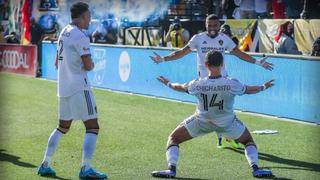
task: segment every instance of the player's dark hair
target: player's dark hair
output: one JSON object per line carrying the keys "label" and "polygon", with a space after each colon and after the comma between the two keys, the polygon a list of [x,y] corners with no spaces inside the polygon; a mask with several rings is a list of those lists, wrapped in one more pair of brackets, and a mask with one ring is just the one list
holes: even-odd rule
{"label": "player's dark hair", "polygon": [[219,20],[219,17],[218,16],[214,14],[211,14],[206,17],[206,21],[211,20]]}
{"label": "player's dark hair", "polygon": [[218,67],[222,65],[223,61],[223,56],[221,52],[214,50],[209,51],[206,55],[205,61],[208,65],[208,67]]}
{"label": "player's dark hair", "polygon": [[71,7],[70,10],[71,14],[71,18],[74,19],[79,17],[85,12],[89,10],[89,8],[88,4],[81,2],[76,2],[78,3],[74,3]]}

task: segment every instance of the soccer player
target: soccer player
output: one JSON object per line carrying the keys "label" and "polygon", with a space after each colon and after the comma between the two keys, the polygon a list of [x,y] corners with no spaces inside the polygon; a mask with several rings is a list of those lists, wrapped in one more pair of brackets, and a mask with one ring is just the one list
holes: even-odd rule
{"label": "soccer player", "polygon": [[258,166],[258,152],[254,141],[250,133],[246,127],[236,116],[233,108],[235,95],[252,94],[257,93],[265,90],[273,86],[273,80],[267,82],[260,86],[251,86],[245,85],[234,79],[232,79],[222,76],[223,64],[223,55],[219,51],[211,50],[206,56],[205,65],[209,73],[207,77],[184,84],[172,83],[164,77],[160,76],[158,80],[169,87],[177,91],[186,92],[197,97],[198,103],[195,114],[187,118],[179,125],[173,131],[168,138],[166,155],[168,166],[168,170],[156,171],[152,171],[152,176],[157,177],[171,178],[176,176],[176,168],[179,155],[179,144],[189,140],[215,131],[216,132],[222,134],[225,138],[235,139],[245,146],[245,155],[252,170],[253,177],[259,177],[272,176],[272,170],[260,169]]}
{"label": "soccer player", "polygon": [[[149,56],[155,63],[160,63],[166,61],[170,61],[179,59],[186,55],[194,50],[198,51],[197,52],[197,60],[198,74],[200,78],[207,77],[208,73],[205,67],[205,56],[208,51],[213,50],[218,50],[224,55],[226,50],[230,51],[231,54],[235,55],[241,59],[248,62],[261,66],[268,70],[273,70],[273,64],[266,61],[267,56],[261,59],[262,60],[257,60],[251,56],[239,50],[236,45],[231,38],[222,33],[219,33],[220,28],[220,24],[219,19],[216,15],[212,14],[206,17],[206,32],[204,32],[194,35],[187,45],[181,49],[173,52],[170,55],[161,57],[156,53],[154,52],[155,56]],[[226,76],[228,75],[224,65],[223,64],[221,75]],[[218,134],[218,147],[221,148],[221,135]],[[231,141],[230,144],[236,144],[236,142]]]}
{"label": "soccer player", "polygon": [[50,135],[45,153],[44,158],[38,170],[38,174],[42,176],[55,176],[56,174],[51,165],[51,160],[54,153],[62,136],[68,132],[73,120],[82,120],[86,129],[83,146],[82,163],[79,175],[80,179],[85,179],[89,178],[94,179],[103,179],[108,178],[106,174],[97,171],[91,167],[91,163],[96,146],[97,137],[99,130],[99,126],[97,116],[97,110],[95,101],[87,75],[87,71],[94,69],[94,64],[91,58],[90,51],[90,41],[88,36],[83,31],[83,29],[87,29],[91,19],[89,7],[86,3],[79,2],[72,5],[70,9],[71,13],[72,23],[63,28],[58,40],[58,47],[56,61],[56,66],[58,69],[58,86],[59,108],[59,125]]}

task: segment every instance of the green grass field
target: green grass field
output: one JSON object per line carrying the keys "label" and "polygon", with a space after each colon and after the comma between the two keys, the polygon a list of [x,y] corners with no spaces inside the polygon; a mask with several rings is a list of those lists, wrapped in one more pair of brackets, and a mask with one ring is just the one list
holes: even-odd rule
{"label": "green grass field", "polygon": [[[194,113],[194,105],[101,90],[94,90],[98,107],[100,127],[100,131],[93,163],[94,167],[109,174],[110,179],[117,180],[136,180],[155,179],[150,176],[151,171],[166,168],[165,153],[165,145],[168,134],[185,118]],[[0,73],[1,100],[0,175],[0,180],[11,179],[48,179],[36,175],[37,167],[42,159],[48,137],[57,124],[57,108],[56,83],[22,76]],[[274,179],[320,179],[320,126],[283,121],[278,119],[266,118],[239,113],[238,117],[246,124],[249,130],[276,129],[280,133],[276,135],[253,135],[260,152],[259,157],[261,166],[271,168],[275,175]],[[216,149],[216,134],[212,134],[189,141],[180,146],[180,157],[177,175],[179,179],[253,179],[242,149],[234,150],[229,148],[223,149]],[[81,162],[82,145],[84,133],[84,126],[78,121],[73,124],[70,131],[61,140],[58,148],[53,159],[53,164],[59,179],[77,179]]]}

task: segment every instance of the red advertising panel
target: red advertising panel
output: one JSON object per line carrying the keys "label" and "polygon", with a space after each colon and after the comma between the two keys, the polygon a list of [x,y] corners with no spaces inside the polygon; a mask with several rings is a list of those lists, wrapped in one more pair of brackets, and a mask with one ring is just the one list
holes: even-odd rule
{"label": "red advertising panel", "polygon": [[27,75],[36,77],[37,50],[35,46],[24,46],[22,45],[0,44],[0,71],[14,73]]}

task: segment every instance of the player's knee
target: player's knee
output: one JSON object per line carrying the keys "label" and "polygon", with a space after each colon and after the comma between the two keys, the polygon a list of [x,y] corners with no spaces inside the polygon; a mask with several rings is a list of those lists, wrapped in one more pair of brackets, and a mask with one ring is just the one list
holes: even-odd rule
{"label": "player's knee", "polygon": [[59,125],[57,128],[57,130],[64,134],[65,134],[69,131],[70,127],[71,126],[64,126],[60,124]]}
{"label": "player's knee", "polygon": [[180,141],[179,137],[178,137],[175,135],[171,134],[168,138],[167,144],[168,148],[170,145],[176,145],[180,143]]}
{"label": "player's knee", "polygon": [[99,127],[94,127],[96,128],[86,128],[86,133],[89,133],[98,135],[99,131]]}

